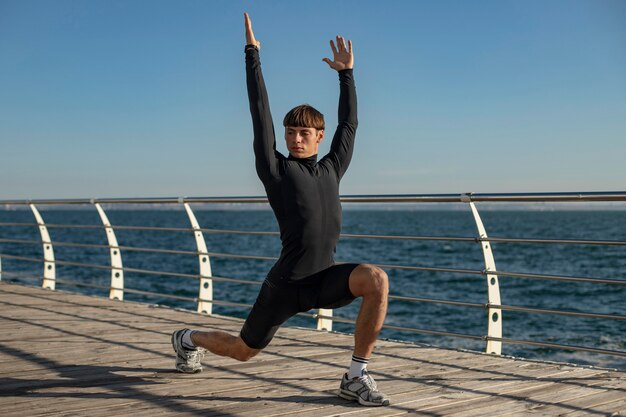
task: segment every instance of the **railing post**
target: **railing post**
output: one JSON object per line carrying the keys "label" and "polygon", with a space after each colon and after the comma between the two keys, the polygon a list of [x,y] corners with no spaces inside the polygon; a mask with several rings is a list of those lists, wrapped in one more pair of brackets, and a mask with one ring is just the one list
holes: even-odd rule
{"label": "railing post", "polygon": [[108,244],[110,249],[111,267],[111,281],[109,298],[115,300],[123,300],[124,296],[124,275],[121,254],[114,231],[103,208],[97,203],[92,200],[92,204],[94,204],[100,216],[102,222],[105,228]]}
{"label": "railing post", "polygon": [[[497,271],[490,242],[479,240],[483,254],[487,281],[488,303],[488,329],[487,333],[488,337],[502,338],[502,309],[489,307],[492,305],[501,305],[498,277],[497,275],[488,273],[491,271]],[[477,228],[479,236],[482,240],[488,238],[487,234],[478,211],[475,205],[471,200],[471,193],[462,196],[463,201],[469,203]],[[488,339],[486,345],[486,353],[496,354],[501,355],[502,342]]]}
{"label": "railing post", "polygon": [[43,219],[38,210],[34,204],[29,204],[37,222],[39,229],[43,246],[44,262],[44,270],[42,284],[43,288],[54,290],[56,281],[56,272],[53,246],[47,228]]}
{"label": "railing post", "polygon": [[318,314],[326,317],[318,317],[317,322],[317,330],[332,331],[332,327],[333,323],[332,318],[326,318],[328,317],[332,317],[333,313],[333,309],[319,309]]}
{"label": "railing post", "polygon": [[213,297],[212,284],[212,275],[209,256],[203,235],[196,218],[190,206],[181,199],[188,216],[193,229],[197,247],[199,260],[200,278],[199,298],[198,299],[197,311],[206,314],[212,314],[212,302]]}

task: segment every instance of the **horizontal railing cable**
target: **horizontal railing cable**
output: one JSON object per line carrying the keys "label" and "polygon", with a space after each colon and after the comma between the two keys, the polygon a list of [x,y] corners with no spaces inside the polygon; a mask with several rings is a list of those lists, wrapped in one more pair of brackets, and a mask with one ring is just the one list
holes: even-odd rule
{"label": "horizontal railing cable", "polygon": [[[100,248],[109,249],[110,247],[109,245],[99,244],[74,243],[72,242],[63,242],[55,241],[54,244],[55,247],[67,247],[90,248]],[[0,239],[0,243],[30,244],[36,245],[40,245],[45,243],[39,240],[14,239]]]}
{"label": "horizontal railing cable", "polygon": [[485,303],[475,303],[437,299],[421,298],[406,296],[388,295],[389,300],[393,300],[415,302],[437,304],[465,307],[487,309],[491,308],[509,311],[513,311],[531,313],[550,314],[581,317],[618,320],[626,320],[626,316],[614,314],[607,314],[583,312],[555,310],[520,306],[501,305]]}
{"label": "horizontal railing cable", "polygon": [[534,274],[502,271],[492,271],[484,273],[494,275],[521,278],[541,279],[562,281],[579,282],[583,282],[599,284],[626,285],[626,279],[607,279],[584,277],[561,276],[557,275]]}
{"label": "horizontal railing cable", "polygon": [[605,349],[587,347],[554,343],[513,339],[484,336],[485,341],[486,340],[500,341],[504,343],[542,347],[552,348],[564,350],[571,350],[610,355],[626,357],[626,351],[621,351]]}
{"label": "horizontal railing cable", "polygon": [[483,275],[485,274],[483,270],[475,270],[454,268],[436,267],[410,266],[404,265],[382,264],[376,264],[376,266],[386,269],[396,269],[403,270],[422,271],[437,272],[446,273],[455,273],[475,275]]}
{"label": "horizontal railing cable", "polygon": [[25,223],[7,222],[0,222],[0,227],[34,227],[39,226],[35,223]]}
{"label": "horizontal railing cable", "polygon": [[[387,329],[400,331],[434,335],[454,337],[465,338],[480,340],[484,340],[486,338],[484,336],[472,335],[458,333],[416,328],[404,327],[389,325],[383,325],[383,329]],[[353,320],[335,316],[329,316],[321,314],[316,314],[314,317],[324,319],[331,319],[334,321],[354,325],[355,321]]]}
{"label": "horizontal railing cable", "polygon": [[[0,257],[6,259],[10,259],[29,262],[33,262],[40,263],[44,261],[42,258],[34,258],[22,256],[8,254],[0,253]],[[2,272],[5,273],[5,271]]]}
{"label": "horizontal railing cable", "polygon": [[[168,227],[152,226],[136,226],[112,225],[111,227],[115,230],[148,231],[179,232],[195,232],[195,229],[191,228]],[[267,231],[248,231],[236,230],[216,229],[200,228],[201,232],[213,233],[236,234],[265,235],[279,235],[279,232]],[[50,228],[85,229],[105,229],[104,225],[81,225],[46,223],[46,227]],[[0,223],[0,227],[16,226],[17,227],[38,227],[38,223]]]}
{"label": "horizontal railing cable", "polygon": [[[154,253],[192,255],[199,255],[198,251],[175,250],[169,249],[151,248],[147,248],[124,246],[118,246],[119,250],[130,251],[134,251]],[[277,260],[277,257],[272,257],[252,255],[241,255],[225,253],[212,252],[208,252],[207,255],[214,257],[218,257],[238,259],[265,260]],[[59,242],[55,241],[54,243],[55,247],[69,247],[92,248],[102,248],[107,249],[112,248],[108,245],[98,244],[87,244],[64,242]],[[34,240],[12,239],[0,239],[0,243],[37,244],[42,244],[43,242]]]}
{"label": "horizontal railing cable", "polygon": [[626,241],[596,240],[566,239],[549,239],[527,238],[515,238],[493,237],[489,237],[487,238],[476,238],[477,241],[509,243],[520,243],[543,244],[549,244],[594,245],[619,246],[626,246]]}
{"label": "horizontal railing cable", "polygon": [[[61,224],[50,224],[46,223],[45,226],[49,228],[56,228],[79,229],[104,229],[104,226],[100,225],[83,225]],[[0,225],[5,227],[9,226],[26,227],[37,227],[41,225],[34,223],[0,223]]]}
{"label": "horizontal railing cable", "polygon": [[398,330],[396,331],[410,332],[433,335],[450,337],[454,337],[479,340],[484,340],[484,336],[471,335],[460,333],[441,331],[432,330],[428,329],[424,329],[404,327],[391,325],[384,325],[382,329]]}
{"label": "horizontal railing cable", "polygon": [[387,299],[394,300],[405,301],[427,303],[438,304],[458,306],[464,307],[479,308],[487,308],[488,304],[478,303],[474,303],[457,301],[437,299],[420,298],[414,297],[393,295],[389,295]]}
{"label": "horizontal railing cable", "polygon": [[471,242],[475,242],[479,241],[479,238],[471,237],[457,237],[435,236],[426,236],[392,235],[374,235],[360,234],[342,233],[339,238],[350,238],[371,239],[394,240],[403,240],[426,241],[454,241]]}
{"label": "horizontal railing cable", "polygon": [[217,229],[213,229],[199,228],[203,232],[219,234],[232,234],[255,235],[267,235],[278,236],[281,234],[277,231],[249,231],[237,230]]}
{"label": "horizontal railing cable", "polygon": [[10,271],[2,271],[2,275],[5,276],[12,276],[21,278],[32,279],[36,279],[40,280],[42,279],[42,275],[34,275],[31,273],[18,272]]}
{"label": "horizontal railing cable", "polygon": [[158,231],[181,232],[189,232],[191,233],[195,231],[193,228],[188,228],[166,227],[144,226],[128,226],[114,225],[111,227],[115,230],[120,230],[143,231]]}
{"label": "horizontal railing cable", "polygon": [[[59,265],[91,268],[103,270],[120,269],[126,272],[131,272],[152,275],[167,276],[200,279],[200,275],[196,274],[189,274],[166,271],[158,271],[127,267],[121,268],[114,268],[109,265],[101,265],[59,260],[55,260],[55,263]],[[0,254],[0,257],[30,262],[42,262],[42,259],[19,256],[3,254]],[[221,277],[210,277],[219,281]],[[220,280],[227,280],[225,278]]]}
{"label": "horizontal railing cable", "polygon": [[616,320],[626,320],[626,316],[614,314],[610,314],[592,313],[560,310],[544,309],[520,306],[500,305],[495,304],[491,305],[487,305],[485,306],[496,309],[501,309],[507,311],[512,311],[530,313],[549,314],[570,316],[592,318]]}

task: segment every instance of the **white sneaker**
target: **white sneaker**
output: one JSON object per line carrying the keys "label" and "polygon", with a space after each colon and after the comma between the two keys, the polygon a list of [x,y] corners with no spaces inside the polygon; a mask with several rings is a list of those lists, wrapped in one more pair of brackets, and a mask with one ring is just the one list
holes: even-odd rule
{"label": "white sneaker", "polygon": [[187,373],[197,373],[202,371],[201,359],[202,361],[205,351],[203,348],[187,349],[182,345],[182,336],[187,329],[182,329],[173,332],[171,339],[172,346],[177,355],[176,357],[175,364],[176,369],[180,372]]}
{"label": "white sneaker", "polygon": [[353,401],[358,401],[360,405],[369,406],[386,406],[390,405],[390,400],[386,395],[377,390],[377,385],[371,376],[370,376],[365,369],[362,376],[351,379],[348,379],[346,372],[343,377],[340,386],[339,396],[342,398]]}

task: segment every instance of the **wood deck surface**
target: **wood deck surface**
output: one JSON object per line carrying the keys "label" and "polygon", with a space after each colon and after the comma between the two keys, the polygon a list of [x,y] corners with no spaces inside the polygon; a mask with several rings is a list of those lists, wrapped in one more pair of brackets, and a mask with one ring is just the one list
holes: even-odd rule
{"label": "wood deck surface", "polygon": [[549,363],[543,363],[380,340],[369,368],[381,390],[390,396],[393,405],[382,408],[366,408],[338,398],[336,394],[340,379],[350,361],[352,338],[348,335],[284,327],[267,349],[251,361],[243,363],[206,354],[203,373],[189,375],[174,372],[174,355],[170,342],[170,332],[183,327],[238,331],[243,321],[233,318],[208,316],[138,303],[122,302],[0,282],[0,416],[291,416],[306,417],[335,416],[392,416],[409,414],[428,416],[626,416],[626,373]]}

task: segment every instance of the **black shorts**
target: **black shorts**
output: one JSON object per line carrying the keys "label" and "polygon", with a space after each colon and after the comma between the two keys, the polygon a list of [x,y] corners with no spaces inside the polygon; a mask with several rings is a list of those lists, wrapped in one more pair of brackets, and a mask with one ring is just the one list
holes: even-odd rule
{"label": "black shorts", "polygon": [[349,288],[349,275],[359,264],[337,264],[299,281],[271,281],[266,279],[262,286],[256,301],[243,326],[240,335],[248,347],[255,349],[262,349],[267,346],[280,326],[288,319],[298,313],[320,308],[334,309],[350,304],[355,298]]}

